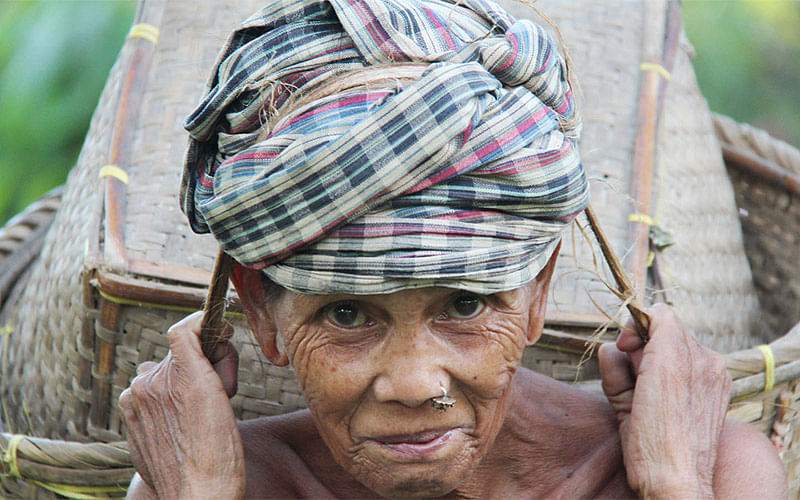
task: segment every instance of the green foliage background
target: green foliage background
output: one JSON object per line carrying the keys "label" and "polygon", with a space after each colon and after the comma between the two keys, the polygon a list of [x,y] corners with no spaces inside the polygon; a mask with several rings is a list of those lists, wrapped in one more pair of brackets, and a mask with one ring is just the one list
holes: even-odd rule
{"label": "green foliage background", "polygon": [[68,171],[77,158],[93,112],[109,71],[129,30],[136,6],[135,0],[102,1],[78,1],[64,0],[34,1],[0,0],[0,224],[52,188],[64,182]]}
{"label": "green foliage background", "polygon": [[688,36],[696,52],[694,66],[700,86],[712,109],[769,131],[773,135],[800,147],[800,0],[683,0],[683,17]]}
{"label": "green foliage background", "polygon": [[[0,224],[51,188],[64,182],[68,170],[75,162],[103,84],[130,27],[136,5],[136,0],[0,0]],[[761,127],[794,144],[800,144],[800,27],[800,0],[683,0],[684,18],[688,35],[696,50],[695,66],[700,84],[713,109]]]}

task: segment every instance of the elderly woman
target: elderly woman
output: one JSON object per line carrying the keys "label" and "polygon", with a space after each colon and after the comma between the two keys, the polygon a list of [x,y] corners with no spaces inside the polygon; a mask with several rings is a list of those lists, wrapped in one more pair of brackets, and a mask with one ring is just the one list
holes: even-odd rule
{"label": "elderly woman", "polygon": [[628,329],[599,353],[605,399],[518,367],[524,348],[539,339],[562,228],[587,204],[588,188],[574,141],[578,125],[565,64],[545,30],[530,21],[514,19],[489,0],[282,0],[266,6],[235,31],[222,52],[207,96],[186,122],[191,139],[182,189],[183,208],[195,232],[211,232],[236,263],[232,278],[256,339],[271,363],[293,366],[310,409],[282,416],[236,422],[227,398],[236,392],[237,353],[228,342],[220,343],[209,360],[201,354],[197,313],[169,330],[170,353],[160,364],[146,363],[119,400],[137,470],[129,495],[136,498],[282,498],[455,497],[476,498],[585,497],[785,497],[782,465],[767,439],[743,425],[725,420],[730,384],[722,359],[694,342],[667,308],[654,307],[647,345]]}

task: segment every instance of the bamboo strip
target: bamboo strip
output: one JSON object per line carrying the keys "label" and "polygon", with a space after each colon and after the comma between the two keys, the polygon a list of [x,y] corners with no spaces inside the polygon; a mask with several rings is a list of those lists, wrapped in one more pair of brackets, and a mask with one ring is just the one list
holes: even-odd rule
{"label": "bamboo strip", "polygon": [[[644,71],[641,80],[638,104],[637,133],[634,148],[631,194],[634,201],[633,213],[650,214],[658,124],[666,89],[667,81],[658,71]],[[681,23],[679,6],[675,0],[669,0],[667,10],[662,2],[654,0],[645,2],[646,16],[645,37],[642,60],[646,63],[657,64],[665,69],[667,73],[671,71],[678,45]],[[634,222],[631,229],[631,250],[627,268],[637,292],[637,296],[640,301],[644,301],[644,296],[650,248],[649,239],[649,226],[639,222]]]}
{"label": "bamboo strip", "polygon": [[[731,393],[731,400],[739,400],[762,392],[765,387],[766,375],[763,371],[754,375],[738,379],[734,381]],[[800,359],[780,366],[775,369],[774,381],[774,385],[778,385],[795,379],[800,377]]]}
{"label": "bamboo strip", "polygon": [[742,148],[726,143],[722,143],[722,149],[723,157],[727,165],[729,165],[751,174],[781,189],[785,190],[789,193],[796,196],[800,195],[800,176],[789,172],[773,162],[758,156]]}
{"label": "bamboo strip", "polygon": [[[133,140],[139,121],[139,114],[156,45],[150,40],[138,37],[130,37],[127,41],[133,48],[125,75],[115,116],[109,155],[109,164],[127,171],[133,156]],[[125,201],[126,183],[115,177],[109,176],[103,178],[105,226],[104,250],[105,262],[120,270],[126,269],[126,251],[124,241]],[[164,8],[162,0],[147,0],[140,4],[135,23],[139,24],[144,23],[159,25]]]}

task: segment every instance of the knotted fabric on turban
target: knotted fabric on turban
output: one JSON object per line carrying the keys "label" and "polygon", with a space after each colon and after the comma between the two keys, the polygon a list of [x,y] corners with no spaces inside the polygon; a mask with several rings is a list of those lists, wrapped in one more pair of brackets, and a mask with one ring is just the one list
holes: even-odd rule
{"label": "knotted fabric on turban", "polygon": [[[262,269],[276,283],[300,293],[382,293],[423,286],[448,286],[485,294],[516,288],[533,279],[550,257],[566,224],[585,207],[589,190],[576,147],[576,117],[564,62],[549,35],[534,22],[516,19],[488,0],[278,0],[256,13],[233,33],[220,55],[205,98],[184,123],[191,136],[181,191],[183,209],[195,232],[212,232],[225,251],[245,266]],[[294,108],[275,119],[275,110],[292,101],[292,94],[311,92],[364,68],[388,75],[368,85],[346,87]],[[390,75],[402,62],[424,66],[416,79],[402,83]]]}

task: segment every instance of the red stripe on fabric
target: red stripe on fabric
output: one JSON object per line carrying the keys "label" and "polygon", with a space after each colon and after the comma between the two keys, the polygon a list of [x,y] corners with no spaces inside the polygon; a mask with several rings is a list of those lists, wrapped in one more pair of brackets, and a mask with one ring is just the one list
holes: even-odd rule
{"label": "red stripe on fabric", "polygon": [[221,167],[224,165],[245,160],[271,160],[277,157],[281,153],[274,151],[252,151],[248,153],[246,149],[245,152],[233,156],[225,160],[220,166]]}
{"label": "red stripe on fabric", "polygon": [[511,33],[507,33],[506,37],[510,42],[513,48],[513,49],[502,65],[499,66],[496,70],[497,74],[506,71],[515,61],[518,54],[518,41],[516,37]]}
{"label": "red stripe on fabric", "polygon": [[513,129],[510,133],[498,138],[481,149],[466,157],[459,162],[442,171],[437,175],[423,181],[406,192],[408,194],[420,191],[426,188],[439,183],[451,177],[456,175],[476,162],[484,158],[489,154],[499,149],[512,140],[520,136],[520,130],[526,130],[534,125],[546,115],[548,108],[543,107],[536,113],[531,115],[523,122]]}
{"label": "red stripe on fabric", "polygon": [[423,9],[436,28],[437,32],[442,35],[449,49],[454,50],[458,48],[454,41],[448,28],[441,24],[438,20],[435,14],[427,7],[423,7]]}
{"label": "red stripe on fabric", "polygon": [[498,212],[484,211],[464,211],[436,217],[437,220],[465,220],[490,216],[496,216]]}
{"label": "red stripe on fabric", "polygon": [[572,148],[570,141],[564,140],[559,148],[550,150],[505,162],[497,164],[490,168],[479,168],[474,171],[472,175],[502,175],[509,176],[518,175],[549,166],[561,160],[568,155]]}
{"label": "red stripe on fabric", "polygon": [[535,70],[535,74],[538,75],[542,73],[549,65],[550,61],[554,54],[554,51],[550,48],[547,53],[547,57],[546,59],[540,67]]}
{"label": "red stripe on fabric", "polygon": [[296,117],[274,131],[271,135],[275,135],[284,129],[302,121],[310,119],[318,115],[340,108],[344,108],[357,103],[369,103],[378,101],[383,98],[392,93],[391,91],[369,91],[369,93],[352,96],[315,108]]}
{"label": "red stripe on fabric", "polygon": [[198,174],[198,181],[203,187],[207,188],[211,188],[213,185],[213,174],[211,175],[206,174],[202,165],[202,163],[198,163],[196,167]]}
{"label": "red stripe on fabric", "polygon": [[[363,2],[357,2],[351,1],[350,4],[362,22],[363,27],[367,30],[373,40],[383,53],[392,60],[399,60],[392,57],[392,54],[402,55],[402,53],[399,46],[394,41],[390,35],[377,20],[377,17],[371,9]],[[394,50],[387,52],[386,48],[393,48]]]}
{"label": "red stripe on fabric", "polygon": [[566,114],[569,110],[570,104],[572,100],[572,93],[571,88],[565,93],[565,97],[562,105],[557,108],[556,112],[562,115]]}

